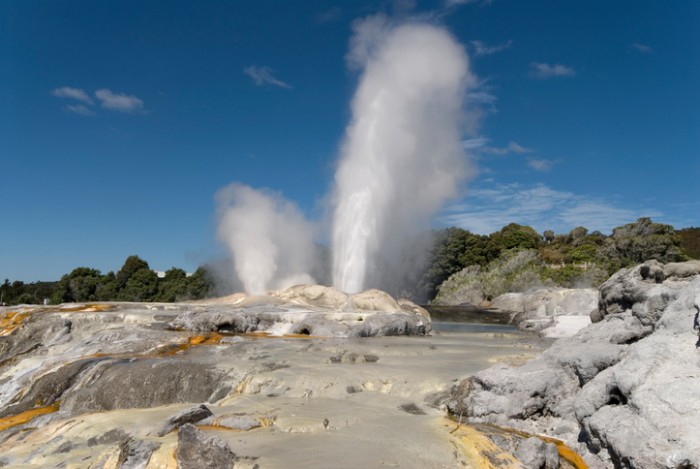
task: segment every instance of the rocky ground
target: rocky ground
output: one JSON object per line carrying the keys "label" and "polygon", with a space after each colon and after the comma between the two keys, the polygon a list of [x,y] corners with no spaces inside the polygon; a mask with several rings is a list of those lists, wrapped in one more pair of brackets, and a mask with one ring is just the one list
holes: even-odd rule
{"label": "rocky ground", "polygon": [[537,332],[543,337],[556,338],[570,337],[585,327],[591,324],[590,313],[597,308],[598,300],[598,290],[591,288],[570,289],[549,287],[522,293],[506,293],[495,298],[489,305],[490,309],[499,312],[512,312],[511,322],[522,330]]}
{"label": "rocky ground", "polygon": [[535,433],[542,433],[561,438],[582,455],[589,466],[595,468],[700,468],[700,439],[697,434],[700,414],[700,352],[697,332],[700,327],[700,263],[693,262],[662,265],[653,261],[617,273],[600,287],[598,308],[591,313],[593,323],[570,338],[559,340],[538,358],[518,367],[497,365],[467,378],[457,386],[448,407],[453,414],[474,422],[487,422]]}
{"label": "rocky ground", "polygon": [[[514,441],[495,428],[478,430],[447,418],[444,405],[458,379],[500,361],[519,364],[538,354],[544,345],[535,337],[498,326],[479,332],[431,332],[430,316],[422,309],[376,291],[350,296],[322,287],[303,287],[265,297],[234,296],[211,304],[145,304],[121,303],[0,308],[0,466],[32,468],[225,468],[312,468],[401,467],[406,468],[523,467],[513,456],[495,446],[492,439]],[[510,444],[512,451],[537,451],[537,441]],[[556,457],[549,445],[549,459]],[[515,440],[527,442],[526,435]]]}

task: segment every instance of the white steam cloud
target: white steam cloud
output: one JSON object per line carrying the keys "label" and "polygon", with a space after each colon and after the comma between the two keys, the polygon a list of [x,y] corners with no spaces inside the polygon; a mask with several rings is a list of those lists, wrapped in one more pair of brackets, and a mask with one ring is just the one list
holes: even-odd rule
{"label": "white steam cloud", "polygon": [[[353,294],[369,287],[386,288],[392,281],[398,290],[397,278],[418,270],[423,251],[420,233],[429,227],[430,218],[449,199],[457,195],[461,183],[470,172],[461,137],[469,119],[464,110],[465,97],[479,85],[470,71],[467,53],[444,28],[426,24],[391,25],[384,16],[373,16],[356,23],[347,59],[349,66],[361,70],[360,83],[351,104],[352,116],[340,149],[332,200],[331,260],[326,262],[336,288]],[[325,269],[314,270],[317,251],[313,243],[314,229],[297,207],[274,192],[256,190],[240,184],[233,184],[217,193],[219,223],[218,236],[231,252],[237,274],[248,293],[262,293],[273,288],[283,288],[296,283],[312,283],[310,272],[326,277]]]}
{"label": "white steam cloud", "polygon": [[431,216],[450,198],[457,195],[459,184],[467,174],[466,158],[461,141],[461,125],[463,121],[463,102],[466,91],[478,83],[469,70],[468,58],[463,48],[443,28],[422,24],[409,24],[393,28],[379,17],[373,17],[356,24],[349,58],[352,64],[363,66],[361,81],[352,102],[352,120],[347,129],[335,178],[333,229],[333,284],[345,292],[357,292],[367,287],[368,274],[377,275],[379,266],[395,264],[413,234],[427,225]]}
{"label": "white steam cloud", "polygon": [[313,228],[295,204],[285,200],[280,194],[271,191],[257,190],[241,184],[235,183],[219,191],[216,196],[218,207],[218,237],[228,248],[233,258],[236,272],[248,293],[262,294],[271,289],[282,289],[297,284],[314,284],[314,279],[309,275],[313,262]]}

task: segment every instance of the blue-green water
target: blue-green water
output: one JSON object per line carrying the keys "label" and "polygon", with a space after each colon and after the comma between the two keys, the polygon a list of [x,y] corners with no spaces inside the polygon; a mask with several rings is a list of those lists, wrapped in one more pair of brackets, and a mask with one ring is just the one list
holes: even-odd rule
{"label": "blue-green water", "polygon": [[447,322],[437,321],[432,321],[432,329],[439,332],[456,332],[479,333],[515,333],[519,332],[516,327],[509,325],[476,323],[468,322],[457,322],[451,321]]}

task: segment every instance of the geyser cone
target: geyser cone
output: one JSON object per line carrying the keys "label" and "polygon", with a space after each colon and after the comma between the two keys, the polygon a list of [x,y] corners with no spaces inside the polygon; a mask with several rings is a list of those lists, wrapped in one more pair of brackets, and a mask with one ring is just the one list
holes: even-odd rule
{"label": "geyser cone", "polygon": [[374,267],[375,260],[381,255],[385,264],[399,261],[401,249],[416,229],[424,227],[432,215],[447,199],[456,195],[459,184],[466,175],[466,156],[461,144],[462,104],[466,88],[476,82],[468,70],[468,58],[462,47],[443,29],[435,26],[412,24],[389,29],[374,17],[357,24],[350,56],[360,61],[364,69],[359,86],[352,103],[353,118],[347,129],[335,180],[333,231],[333,281],[336,288],[351,293],[367,288],[367,275]]}

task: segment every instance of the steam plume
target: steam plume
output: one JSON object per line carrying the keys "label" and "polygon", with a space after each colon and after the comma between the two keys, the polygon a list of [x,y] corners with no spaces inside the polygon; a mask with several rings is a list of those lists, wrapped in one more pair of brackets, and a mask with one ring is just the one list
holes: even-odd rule
{"label": "steam plume", "polygon": [[313,243],[313,227],[304,217],[296,205],[284,199],[280,194],[269,191],[257,190],[241,184],[235,183],[219,191],[216,196],[218,207],[218,237],[227,247],[233,257],[236,272],[248,293],[261,294],[271,289],[281,289],[297,284],[314,284],[314,279],[307,273],[311,271],[314,248]]}
{"label": "steam plume", "polygon": [[361,81],[352,102],[352,120],[347,128],[335,179],[333,227],[333,282],[336,287],[347,292],[357,292],[366,287],[368,273],[377,273],[378,266],[396,265],[402,250],[416,230],[426,226],[431,216],[447,199],[456,195],[459,184],[467,174],[466,159],[460,137],[463,120],[463,100],[466,90],[477,83],[469,71],[468,58],[463,48],[443,28],[422,24],[411,24],[395,27],[387,25],[383,18],[374,16],[356,24],[348,59],[352,65],[362,67]]}

